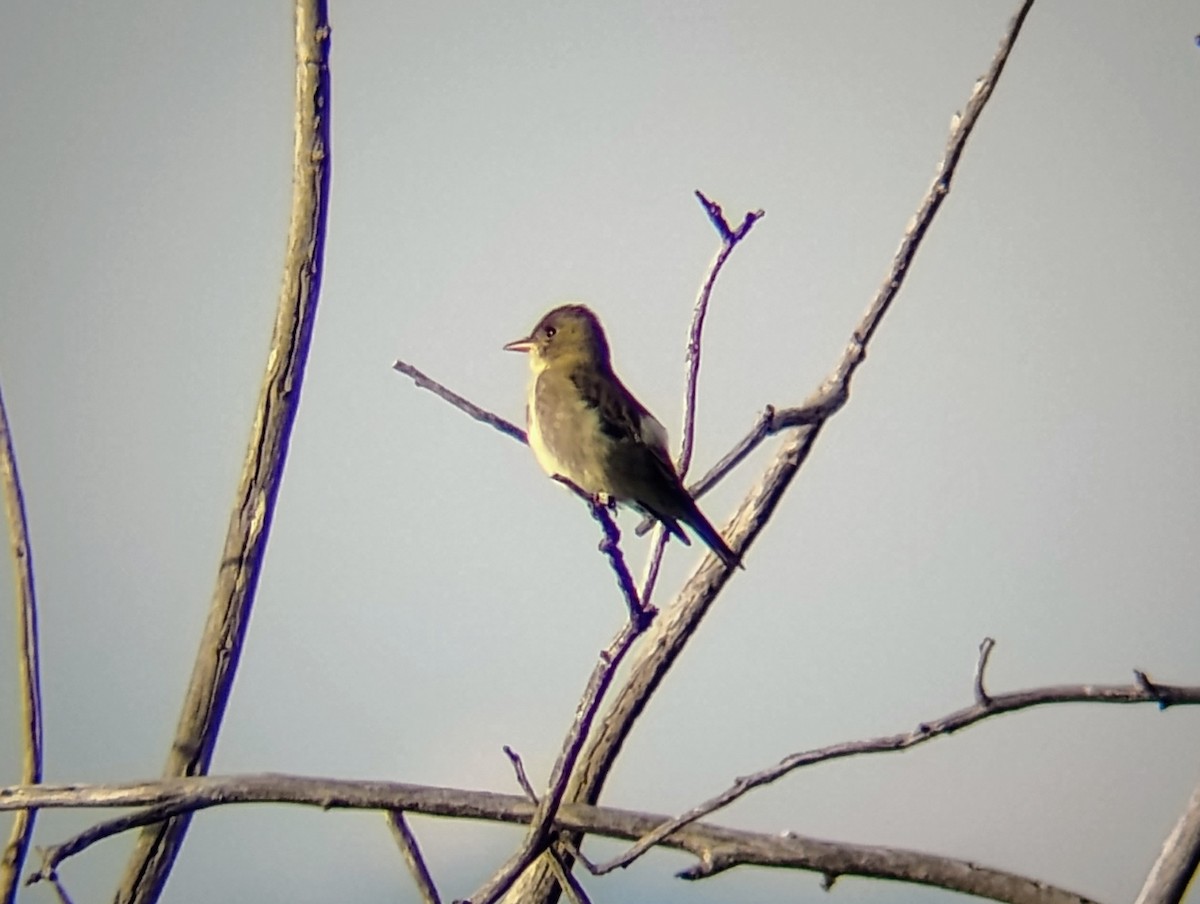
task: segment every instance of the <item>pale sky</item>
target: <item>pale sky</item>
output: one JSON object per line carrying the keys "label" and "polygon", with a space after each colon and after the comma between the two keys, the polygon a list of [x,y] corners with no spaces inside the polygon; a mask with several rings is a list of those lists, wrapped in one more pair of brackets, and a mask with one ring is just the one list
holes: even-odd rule
{"label": "pale sky", "polygon": [[[606,322],[618,372],[678,440],[685,337],[695,294],[718,242],[691,193],[700,188],[729,212],[767,211],[717,284],[705,344],[696,468],[706,470],[769,405],[797,405],[830,369],[880,280],[942,153],[951,116],[965,104],[1017,2],[394,3],[334,0],[333,19],[333,178],[324,292],[270,549],[214,772],[278,771],[517,791],[502,744],[521,751],[535,785],[543,784],[595,659],[625,616],[586,509],[544,477],[527,449],[464,416],[390,370],[398,356],[513,421],[523,418],[526,362],[499,349],[561,301],[586,300]],[[996,637],[988,683],[994,693],[1056,683],[1127,683],[1136,667],[1165,683],[1200,684],[1200,368],[1194,348],[1200,332],[1200,11],[1194,3],[1041,2],[1036,6],[899,299],[879,331],[847,407],[831,422],[772,522],[634,731],[602,802],[674,813],[796,750],[906,730],[969,703],[978,642]],[[293,25],[288,4],[80,3],[14,0],[0,32],[0,113],[5,135],[0,193],[0,373],[26,490],[41,606],[48,782],[149,779],[161,772],[207,609],[273,323],[290,196]],[[1104,901],[1131,900],[1200,775],[1200,711],[1075,705],[1011,715],[908,753],[813,767],[758,792],[712,820],[744,828],[922,849],[1028,874]],[[418,897],[379,815],[246,806],[198,816],[163,901],[414,902]],[[743,868],[695,885],[671,878],[688,859],[659,853],[616,876],[583,880],[596,902],[829,902],[816,875]],[[518,843],[515,828],[414,820],[445,899],[467,895]],[[60,874],[79,904],[108,898],[132,841],[122,837],[65,864]],[[841,904],[948,902],[946,893],[847,878],[833,889]],[[702,507],[720,527],[758,475],[774,444],[747,461]],[[42,812],[35,843],[49,845],[109,813]],[[658,602],[664,605],[700,555],[672,544]],[[12,604],[1,605],[0,686],[14,687]],[[20,775],[16,730],[0,732],[0,785]],[[629,514],[621,519],[635,571],[645,554]],[[18,725],[16,692],[0,693],[0,725]],[[20,901],[51,902],[44,886]]]}

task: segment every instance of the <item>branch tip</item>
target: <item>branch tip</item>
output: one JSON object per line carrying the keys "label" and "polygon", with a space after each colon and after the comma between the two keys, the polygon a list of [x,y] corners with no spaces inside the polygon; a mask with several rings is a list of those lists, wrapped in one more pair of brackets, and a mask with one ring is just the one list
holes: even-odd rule
{"label": "branch tip", "polygon": [[509,745],[504,745],[502,749],[512,764],[518,784],[532,803],[536,805],[538,801],[537,795],[528,779],[521,756]]}
{"label": "branch tip", "polygon": [[979,646],[979,652],[974,675],[974,695],[977,705],[986,708],[991,707],[992,699],[986,692],[984,685],[985,670],[992,651],[996,645],[992,637],[984,637]]}

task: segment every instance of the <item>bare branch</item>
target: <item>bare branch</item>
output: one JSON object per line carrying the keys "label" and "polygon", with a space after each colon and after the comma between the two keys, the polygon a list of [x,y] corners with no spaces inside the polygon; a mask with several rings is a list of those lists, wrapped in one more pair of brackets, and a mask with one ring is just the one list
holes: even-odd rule
{"label": "bare branch", "polygon": [[621,855],[595,868],[601,874],[626,866],[680,827],[722,809],[756,788],[771,783],[797,769],[823,762],[855,756],[896,752],[911,748],[1001,714],[1049,704],[1087,702],[1114,703],[1160,703],[1161,695],[1166,695],[1174,703],[1200,703],[1200,688],[1160,687],[1153,694],[1137,684],[1124,686],[1078,685],[1038,688],[991,697],[928,722],[924,722],[908,732],[842,743],[789,755],[770,767],[747,776],[739,777],[728,789],[657,828]]}
{"label": "bare branch", "polygon": [[[147,783],[119,785],[20,786],[0,789],[0,810],[28,807],[152,807],[141,812],[158,819],[215,806],[249,803],[294,803],[329,809],[374,809],[528,824],[536,808],[523,796],[372,781],[353,781],[268,774],[247,776],[176,778]],[[830,842],[791,834],[774,835],[729,829],[706,823],[692,823],[670,836],[662,845],[694,855],[709,874],[741,864],[805,870],[829,876],[864,876],[942,888],[1016,904],[1093,904],[1081,895],[970,862],[894,848]],[[634,841],[665,821],[666,816],[564,802],[553,821],[556,830]],[[1193,689],[1199,703],[1200,689]]]}
{"label": "bare branch", "polygon": [[638,625],[638,633],[645,629],[658,611],[644,604],[639,594],[620,548],[620,533],[607,507],[593,495],[585,491],[564,475],[554,475],[553,479],[565,486],[586,503],[593,518],[601,527],[604,537],[598,549],[608,558],[628,608],[631,620]]}
{"label": "bare branch", "polygon": [[[248,450],[231,517],[208,618],[165,769],[166,775],[195,775],[207,772],[233,682],[263,561],[293,425],[297,411],[315,316],[322,273],[330,162],[328,53],[330,33],[325,0],[297,0],[295,18],[296,52],[296,109],[292,208],[283,279],[273,335]],[[188,816],[143,831],[127,864],[115,900],[121,904],[150,904],[157,901],[188,827]]]}
{"label": "bare branch", "polygon": [[668,537],[664,526],[659,522],[654,522],[657,526],[651,542],[651,551],[646,560],[641,585],[641,598],[648,606],[655,587]]}
{"label": "bare branch", "polygon": [[694,307],[686,352],[685,400],[680,455],[676,466],[681,477],[685,476],[690,467],[693,454],[699,373],[701,358],[703,328],[711,295],[717,278],[736,246],[748,233],[756,221],[766,214],[761,210],[747,213],[737,230],[731,230],[719,205],[711,201],[700,190],[695,193],[721,237],[722,245],[710,266]]}
{"label": "bare branch", "polygon": [[398,359],[393,363],[393,369],[411,378],[417,387],[428,390],[478,421],[489,425],[519,442],[527,444],[526,432],[514,424],[495,414],[476,405],[427,375],[416,367]]}
{"label": "bare branch", "polygon": [[1183,813],[1165,842],[1159,857],[1150,872],[1135,904],[1179,904],[1183,899],[1191,880],[1200,868],[1200,784],[1193,792]]}
{"label": "bare branch", "polygon": [[514,769],[516,780],[530,802],[536,805],[538,801],[537,795],[527,777],[521,757],[514,749],[506,745],[502,748]]}
{"label": "bare branch", "polygon": [[[33,559],[24,500],[6,408],[0,394],[0,468],[7,519],[10,551],[12,556],[15,588],[14,599],[16,610],[18,682],[21,697],[23,753],[21,781],[25,784],[36,784],[42,780],[43,760],[43,734],[40,683],[38,612],[34,580]],[[36,810],[30,809],[16,814],[8,841],[0,859],[0,903],[11,904],[15,901],[19,877],[27,856],[36,817]]]}
{"label": "bare branch", "polygon": [[428,904],[440,904],[440,897],[423,857],[417,840],[407,823],[402,810],[392,810],[387,813],[389,827],[410,872],[421,894],[422,900]]}

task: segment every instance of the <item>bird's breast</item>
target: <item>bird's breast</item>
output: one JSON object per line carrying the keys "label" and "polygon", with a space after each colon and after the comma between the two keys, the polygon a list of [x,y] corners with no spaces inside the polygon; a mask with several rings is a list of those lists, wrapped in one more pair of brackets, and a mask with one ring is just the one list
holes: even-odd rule
{"label": "bird's breast", "polygon": [[600,419],[595,409],[586,405],[569,378],[564,378],[549,369],[536,374],[530,385],[527,413],[529,444],[541,468],[550,476],[562,475],[587,492],[595,494],[610,492],[606,475],[606,447],[609,441],[600,431]]}

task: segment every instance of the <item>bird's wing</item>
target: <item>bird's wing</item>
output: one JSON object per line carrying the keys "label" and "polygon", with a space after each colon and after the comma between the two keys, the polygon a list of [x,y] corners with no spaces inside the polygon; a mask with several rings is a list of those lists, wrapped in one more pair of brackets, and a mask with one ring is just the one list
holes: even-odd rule
{"label": "bird's wing", "polygon": [[579,367],[571,373],[571,378],[585,405],[596,410],[601,431],[614,440],[631,442],[647,447],[675,474],[668,447],[668,437],[664,426],[629,392],[614,374],[603,375]]}
{"label": "bird's wing", "polygon": [[661,522],[668,531],[686,545],[691,543],[678,522],[690,525],[705,543],[731,568],[740,565],[740,561],[700,510],[682,483],[670,454],[666,429],[623,385],[614,374],[600,374],[580,368],[572,373],[571,378],[584,404],[597,412],[600,430],[613,440],[611,454],[617,459],[618,469],[626,478],[627,494],[615,494]]}
{"label": "bird's wing", "polygon": [[616,471],[622,475],[625,492],[618,490],[617,495],[659,520],[686,544],[688,539],[677,524],[677,518],[690,511],[690,498],[682,487],[670,455],[666,429],[624,386],[613,373],[602,374],[580,368],[571,377],[585,405],[596,411],[601,432],[612,440],[610,451]]}

